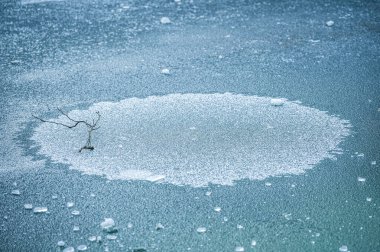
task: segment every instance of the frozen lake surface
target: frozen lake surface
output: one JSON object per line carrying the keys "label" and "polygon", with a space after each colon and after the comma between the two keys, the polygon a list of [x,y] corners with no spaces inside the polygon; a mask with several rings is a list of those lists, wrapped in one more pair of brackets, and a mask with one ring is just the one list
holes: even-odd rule
{"label": "frozen lake surface", "polygon": [[[380,133],[380,3],[376,1],[203,1],[199,0],[137,1],[10,0],[0,2],[0,176],[0,251],[324,251],[380,251],[380,222]],[[74,118],[92,120],[97,110],[102,115],[99,129],[93,132],[94,151],[77,152],[86,142],[86,127],[71,129],[37,121],[31,114],[50,120],[68,122],[55,108],[61,108]]]}

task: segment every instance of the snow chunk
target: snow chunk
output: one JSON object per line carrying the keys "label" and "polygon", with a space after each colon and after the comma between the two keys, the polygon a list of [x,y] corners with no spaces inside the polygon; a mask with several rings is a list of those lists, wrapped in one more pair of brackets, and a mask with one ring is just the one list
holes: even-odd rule
{"label": "snow chunk", "polygon": [[334,25],[334,21],[330,20],[326,22],[326,26],[330,27]]}
{"label": "snow chunk", "polygon": [[11,194],[17,196],[21,195],[21,194],[20,190],[13,190],[12,189]]}
{"label": "snow chunk", "polygon": [[79,245],[77,248],[78,251],[86,251],[87,250],[87,246],[85,245]]}
{"label": "snow chunk", "polygon": [[348,247],[346,245],[342,245],[339,249],[340,252],[347,252],[348,251]]}
{"label": "snow chunk", "polygon": [[74,247],[69,247],[65,248],[62,252],[75,252],[75,251]]}
{"label": "snow chunk", "polygon": [[103,230],[103,231],[110,232],[108,233],[113,232],[115,231],[115,223],[113,219],[111,218],[105,218],[103,222],[102,221],[100,225]]}
{"label": "snow chunk", "polygon": [[235,248],[235,252],[244,252],[245,251],[244,247],[240,246],[238,246]]}
{"label": "snow chunk", "polygon": [[58,241],[57,244],[57,246],[62,247],[64,247],[65,246],[65,242],[63,241]]}
{"label": "snow chunk", "polygon": [[70,208],[74,206],[74,202],[67,202],[66,206],[69,208]]}
{"label": "snow chunk", "polygon": [[162,70],[161,68],[161,73],[166,75],[170,75],[170,70],[167,68],[163,68]]}
{"label": "snow chunk", "polygon": [[357,178],[358,182],[365,182],[366,180],[367,179],[363,177],[359,177]]}
{"label": "snow chunk", "polygon": [[33,205],[28,203],[26,204],[24,204],[24,208],[28,210],[29,210],[33,209]]}
{"label": "snow chunk", "polygon": [[277,98],[273,98],[270,100],[270,104],[273,106],[280,106],[284,105],[284,104],[286,100],[286,99]]}
{"label": "snow chunk", "polygon": [[167,17],[161,17],[160,22],[162,24],[170,24],[171,22],[171,20]]}
{"label": "snow chunk", "polygon": [[70,213],[75,216],[76,216],[80,215],[80,211],[76,210],[74,210]]}
{"label": "snow chunk", "polygon": [[199,233],[205,233],[207,230],[207,228],[203,227],[198,227],[196,231]]}
{"label": "snow chunk", "polygon": [[156,230],[160,230],[164,229],[164,227],[161,223],[157,223],[156,226]]}
{"label": "snow chunk", "polygon": [[215,206],[214,211],[219,212],[221,211],[221,207],[216,207]]}

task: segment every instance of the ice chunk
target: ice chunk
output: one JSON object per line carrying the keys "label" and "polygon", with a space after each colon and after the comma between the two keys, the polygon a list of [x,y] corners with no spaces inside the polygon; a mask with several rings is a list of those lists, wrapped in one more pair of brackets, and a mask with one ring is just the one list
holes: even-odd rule
{"label": "ice chunk", "polygon": [[74,202],[67,202],[67,204],[66,204],[68,208],[70,208],[74,206],[75,205]]}
{"label": "ice chunk", "polygon": [[74,247],[70,247],[72,246],[68,247],[62,250],[64,251],[61,252],[75,252],[75,251]]}
{"label": "ice chunk", "polygon": [[74,226],[73,229],[74,232],[78,232],[80,229],[80,227],[78,226]]}
{"label": "ice chunk", "polygon": [[103,230],[104,231],[108,232],[112,232],[115,231],[115,223],[113,219],[111,218],[105,218],[103,222],[102,221],[100,225]]}
{"label": "ice chunk", "polygon": [[46,213],[48,210],[48,208],[46,207],[35,207],[33,210],[34,213]]}
{"label": "ice chunk", "polygon": [[210,191],[208,191],[204,194],[207,196],[211,196],[212,192]]}
{"label": "ice chunk", "polygon": [[235,248],[235,252],[244,252],[245,251],[244,247],[240,246],[238,246]]}
{"label": "ice chunk", "polygon": [[205,233],[207,230],[207,228],[205,227],[198,227],[196,231],[199,233]]}
{"label": "ice chunk", "polygon": [[170,24],[171,22],[171,20],[167,17],[161,17],[160,22],[162,24]]}
{"label": "ice chunk", "polygon": [[326,22],[326,26],[330,27],[334,25],[334,21],[330,20]]}
{"label": "ice chunk", "polygon": [[365,182],[366,180],[367,179],[363,177],[359,177],[357,178],[358,182]]}
{"label": "ice chunk", "polygon": [[24,208],[28,210],[29,210],[33,209],[33,205],[28,203],[26,204],[24,204]]}
{"label": "ice chunk", "polygon": [[63,241],[58,241],[57,244],[57,246],[62,247],[64,247],[65,246],[65,242]]}
{"label": "ice chunk", "polygon": [[98,239],[97,238],[96,236],[90,236],[88,239],[89,241],[94,242]]}
{"label": "ice chunk", "polygon": [[242,225],[238,224],[237,227],[237,229],[243,229],[244,227]]}
{"label": "ice chunk", "polygon": [[116,240],[117,238],[117,236],[116,235],[112,235],[108,234],[107,236],[106,234],[106,238],[109,240]]}
{"label": "ice chunk", "polygon": [[251,242],[251,246],[254,247],[257,245],[257,241],[256,240],[252,240]]}
{"label": "ice chunk", "polygon": [[269,186],[268,187],[273,185],[269,182],[265,182],[265,186]]}
{"label": "ice chunk", "polygon": [[367,197],[366,200],[367,202],[371,202],[372,200],[372,198],[371,197]]}
{"label": "ice chunk", "polygon": [[86,251],[87,250],[87,246],[85,245],[79,245],[77,248],[78,251]]}
{"label": "ice chunk", "polygon": [[128,223],[127,225],[127,229],[128,227],[129,229],[133,228],[133,224],[132,223]]}
{"label": "ice chunk", "polygon": [[12,195],[16,195],[17,196],[21,195],[21,194],[20,190],[12,190],[11,193]]}
{"label": "ice chunk", "polygon": [[160,230],[165,228],[164,227],[161,223],[157,223],[156,226],[156,230]]}
{"label": "ice chunk", "polygon": [[161,68],[161,73],[167,75],[171,74],[170,73],[170,70],[167,68],[163,68],[162,70]]}
{"label": "ice chunk", "polygon": [[348,247],[346,245],[342,245],[339,249],[340,252],[347,252],[348,251]]}
{"label": "ice chunk", "polygon": [[59,197],[56,195],[52,195],[52,199],[57,199]]}
{"label": "ice chunk", "polygon": [[371,165],[376,165],[376,161],[371,161]]}
{"label": "ice chunk", "polygon": [[273,106],[280,106],[284,105],[285,101],[286,101],[285,99],[277,98],[273,98],[270,100],[270,104]]}
{"label": "ice chunk", "polygon": [[80,211],[76,210],[74,210],[70,213],[75,216],[76,216],[80,215]]}
{"label": "ice chunk", "polygon": [[214,207],[214,211],[219,212],[221,211],[221,207]]}

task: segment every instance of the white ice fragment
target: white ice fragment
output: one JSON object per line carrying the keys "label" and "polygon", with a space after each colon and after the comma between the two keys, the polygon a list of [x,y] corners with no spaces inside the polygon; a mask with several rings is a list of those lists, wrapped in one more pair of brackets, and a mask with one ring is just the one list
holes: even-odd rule
{"label": "white ice fragment", "polygon": [[97,238],[96,236],[90,236],[88,239],[89,241],[94,242],[98,239]]}
{"label": "white ice fragment", "polygon": [[59,197],[56,195],[52,195],[52,199],[57,199]]}
{"label": "white ice fragment", "polygon": [[87,246],[85,245],[79,245],[77,248],[78,251],[86,251],[87,250]]}
{"label": "white ice fragment", "polygon": [[80,215],[80,211],[76,210],[74,210],[70,213],[75,216],[76,216]]}
{"label": "white ice fragment", "polygon": [[161,223],[157,223],[156,226],[156,230],[160,230],[164,229],[164,227]]}
{"label": "white ice fragment", "polygon": [[238,224],[237,227],[237,229],[243,229],[244,227],[242,225]]}
{"label": "white ice fragment", "polygon": [[57,244],[57,246],[62,247],[64,247],[65,246],[65,242],[63,241],[58,241]]}
{"label": "white ice fragment", "polygon": [[75,252],[75,251],[74,247],[69,247],[65,248],[62,252]]}
{"label": "white ice fragment", "polygon": [[102,237],[101,236],[97,236],[96,239],[96,240],[99,244],[102,240]]}
{"label": "white ice fragment", "polygon": [[73,229],[74,232],[78,232],[80,229],[80,227],[78,226],[74,226]]}
{"label": "white ice fragment", "polygon": [[160,22],[162,24],[170,24],[171,22],[171,20],[167,17],[161,17]]}
{"label": "white ice fragment", "polygon": [[223,221],[226,222],[228,221],[228,218],[227,217],[223,217]]}
{"label": "white ice fragment", "polygon": [[129,229],[133,228],[133,224],[132,223],[128,223],[127,226],[127,228],[131,228]]}
{"label": "white ice fragment", "polygon": [[75,205],[74,202],[67,202],[67,204],[66,204],[68,208],[70,208],[74,206]]}
{"label": "white ice fragment", "polygon": [[203,227],[198,227],[196,231],[199,233],[205,233],[207,230],[207,228]]}
{"label": "white ice fragment", "polygon": [[265,182],[265,186],[269,186],[268,187],[273,185],[269,182]]}
{"label": "white ice fragment", "polygon": [[207,196],[211,196],[212,192],[210,191],[208,191],[204,194]]}
{"label": "white ice fragment", "polygon": [[90,197],[95,197],[96,196],[93,192],[92,194],[91,192]]}
{"label": "white ice fragment", "polygon": [[21,194],[20,190],[12,190],[11,193],[12,195],[16,195],[17,196],[21,195]]}
{"label": "white ice fragment", "polygon": [[33,205],[28,203],[26,204],[24,204],[24,208],[28,210],[29,210],[33,209]]}
{"label": "white ice fragment", "polygon": [[340,252],[347,252],[348,251],[348,247],[346,245],[342,245],[339,249]]}
{"label": "white ice fragment", "polygon": [[366,180],[367,179],[363,177],[359,177],[357,178],[358,182],[365,182]]}
{"label": "white ice fragment", "polygon": [[219,212],[221,211],[221,207],[214,207],[214,211]]}
{"label": "white ice fragment", "polygon": [[165,176],[163,175],[151,175],[153,176],[149,176],[145,179],[148,181],[152,182],[156,182],[161,181],[165,179]]}
{"label": "white ice fragment", "polygon": [[367,202],[371,202],[372,200],[372,198],[371,197],[367,197],[366,200]]}
{"label": "white ice fragment", "polygon": [[104,231],[109,232],[113,232],[115,227],[115,223],[113,219],[111,218],[104,218],[104,220],[100,225],[103,230]]}
{"label": "white ice fragment", "polygon": [[273,106],[280,106],[284,105],[285,101],[286,101],[285,99],[277,98],[273,98],[270,100],[270,104]]}
{"label": "white ice fragment", "polygon": [[44,213],[48,211],[48,208],[46,207],[35,207],[33,210],[34,213]]}
{"label": "white ice fragment", "polygon": [[167,68],[163,68],[162,70],[161,68],[161,73],[166,75],[170,75],[170,70]]}
{"label": "white ice fragment", "polygon": [[251,242],[251,246],[254,247],[257,245],[257,241],[256,240],[252,240]]}
{"label": "white ice fragment", "polygon": [[326,22],[326,26],[330,27],[334,25],[334,21],[330,20]]}
{"label": "white ice fragment", "polygon": [[117,238],[117,236],[116,235],[112,235],[108,234],[110,235],[106,235],[106,238],[109,240],[116,240]]}
{"label": "white ice fragment", "polygon": [[376,165],[376,161],[371,161],[371,165]]}
{"label": "white ice fragment", "polygon": [[21,64],[21,60],[13,60],[9,62],[13,65],[17,65]]}
{"label": "white ice fragment", "polygon": [[235,248],[235,252],[244,252],[245,251],[244,247],[240,246],[238,246]]}

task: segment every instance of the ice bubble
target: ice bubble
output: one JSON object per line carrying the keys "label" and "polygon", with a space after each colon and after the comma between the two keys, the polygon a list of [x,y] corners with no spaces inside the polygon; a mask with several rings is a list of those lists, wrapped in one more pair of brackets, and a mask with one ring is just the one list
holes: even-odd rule
{"label": "ice bubble", "polygon": [[342,245],[339,249],[340,252],[347,252],[348,251],[348,247],[346,245]]}
{"label": "ice bubble", "polygon": [[205,233],[207,230],[207,228],[203,227],[198,227],[196,231],[199,233]]}
{"label": "ice bubble", "polygon": [[359,177],[357,178],[358,182],[365,182],[366,180],[367,179],[363,177]]}
{"label": "ice bubble", "polygon": [[12,190],[11,193],[12,195],[16,195],[17,196],[21,195],[21,194],[20,190]]}
{"label": "ice bubble", "polygon": [[162,70],[161,68],[161,73],[167,75],[171,74],[170,73],[170,70],[167,68],[163,68]]}
{"label": "ice bubble", "polygon": [[235,248],[235,252],[244,252],[245,251],[244,247],[240,246],[238,246]]}
{"label": "ice bubble", "polygon": [[214,211],[219,212],[221,211],[221,207],[216,207],[215,206]]}
{"label": "ice bubble", "polygon": [[24,204],[24,208],[28,210],[29,210],[33,209],[33,205],[28,203],[26,204]]}
{"label": "ice bubble", "polygon": [[64,251],[61,252],[75,252],[75,251],[74,247],[68,247],[62,250]]}
{"label": "ice bubble", "polygon": [[87,250],[87,246],[85,245],[79,245],[77,248],[78,251],[86,251]]}
{"label": "ice bubble", "polygon": [[57,244],[57,246],[62,247],[64,247],[65,246],[65,242],[63,241],[58,241]]}
{"label": "ice bubble", "polygon": [[[298,102],[287,101],[280,109],[270,103],[272,98],[226,93],[222,94],[171,94],[163,96],[151,96],[144,98],[131,98],[115,102],[105,102],[95,103],[86,110],[74,110],[67,113],[74,118],[91,118],[97,110],[102,116],[100,129],[94,132],[96,139],[96,148],[89,159],[87,155],[79,155],[72,151],[83,146],[83,137],[86,133],[79,129],[71,130],[47,123],[42,123],[36,127],[32,138],[39,147],[39,154],[50,157],[53,161],[68,164],[73,168],[87,174],[104,176],[108,179],[159,181],[164,177],[164,182],[179,185],[189,185],[195,187],[205,187],[210,184],[231,185],[241,179],[260,180],[275,176],[288,175],[299,175],[312,168],[322,160],[335,157],[332,151],[339,150],[339,145],[350,132],[350,124],[345,120],[314,108],[304,106]],[[65,120],[62,116],[51,120]],[[121,143],[124,148],[116,148]],[[188,130],[192,126],[197,130]]]}
{"label": "ice bubble", "polygon": [[70,208],[74,206],[75,205],[74,202],[67,202],[67,204],[66,204],[68,208]]}
{"label": "ice bubble", "polygon": [[35,207],[33,210],[34,213],[46,213],[48,210],[48,208],[46,207]]}
{"label": "ice bubble", "polygon": [[162,24],[170,24],[171,22],[171,20],[167,17],[161,17],[160,22]]}
{"label": "ice bubble", "polygon": [[334,25],[334,21],[330,20],[326,22],[326,26],[330,27]]}
{"label": "ice bubble", "polygon": [[286,101],[285,99],[277,98],[273,98],[270,100],[270,104],[273,106],[280,106],[284,105],[285,101]]}
{"label": "ice bubble", "polygon": [[80,215],[80,211],[76,210],[74,210],[70,213],[75,216],[76,216]]}
{"label": "ice bubble", "polygon": [[157,223],[156,226],[156,230],[160,230],[165,228],[164,227],[161,223]]}
{"label": "ice bubble", "polygon": [[111,218],[105,218],[103,222],[102,221],[100,225],[103,230],[107,232],[113,232],[115,229],[115,223],[113,219]]}

